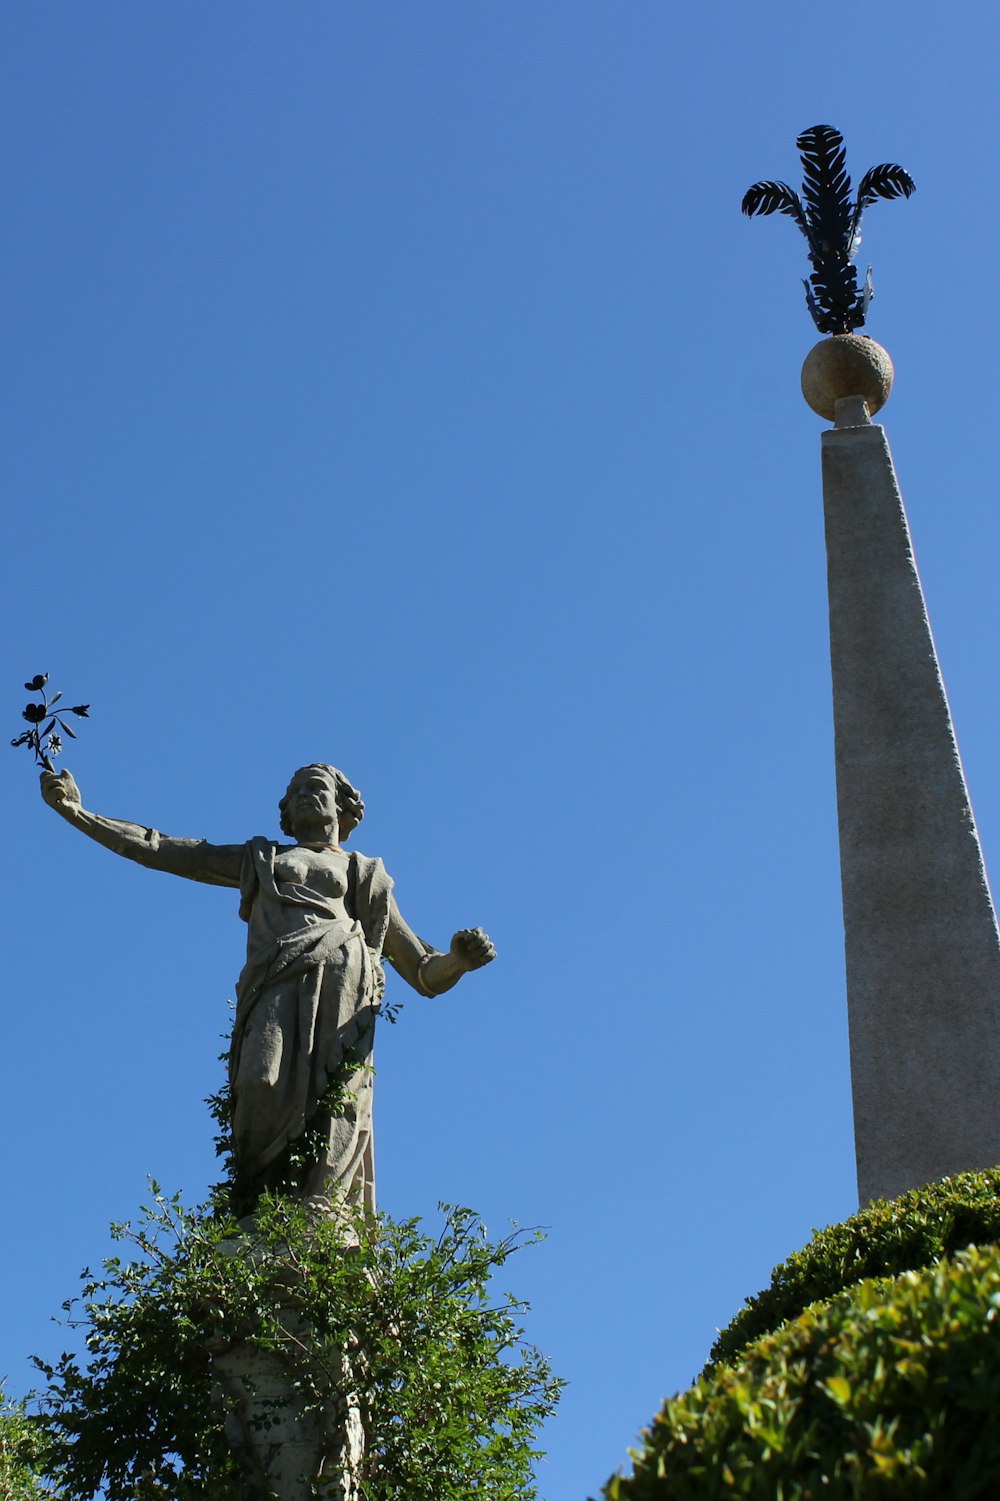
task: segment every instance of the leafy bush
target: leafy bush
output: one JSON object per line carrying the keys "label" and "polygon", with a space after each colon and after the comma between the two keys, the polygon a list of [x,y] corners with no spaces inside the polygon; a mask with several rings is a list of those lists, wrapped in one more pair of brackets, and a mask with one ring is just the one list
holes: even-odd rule
{"label": "leafy bush", "polygon": [[86,1272],[81,1315],[69,1322],[84,1333],[87,1356],[64,1355],[55,1367],[40,1366],[49,1381],[41,1412],[54,1449],[50,1464],[63,1501],[88,1501],[102,1488],[108,1501],[235,1501],[246,1492],[224,1434],[225,1414],[211,1359],[227,1335],[282,1354],[306,1398],[322,1405],[342,1380],[344,1350],[360,1344],[362,1355],[352,1362],[352,1381],[370,1432],[361,1493],[372,1501],[463,1501],[475,1492],[503,1501],[537,1496],[531,1479],[535,1428],[554,1408],[560,1385],[539,1353],[524,1342],[518,1320],[525,1306],[508,1296],[491,1296],[491,1276],[526,1239],[518,1232],[492,1244],[470,1210],[450,1208],[437,1238],[425,1236],[415,1220],[401,1223],[358,1214],[352,1225],[357,1246],[345,1246],[343,1217],[311,1218],[299,1202],[263,1197],[258,1207],[250,1246],[231,1217],[190,1213],[158,1193],[138,1228],[118,1227],[116,1233],[139,1252],[135,1259],[110,1258],[98,1279]]}
{"label": "leafy bush", "polygon": [[770,1286],[749,1300],[717,1340],[710,1353],[710,1362],[733,1360],[749,1344],[800,1314],[805,1308],[867,1278],[892,1275],[929,1266],[936,1260],[972,1245],[1000,1243],[1000,1167],[986,1171],[965,1173],[909,1192],[892,1201],[879,1200],[841,1224],[814,1233],[811,1243],[774,1269]]}
{"label": "leafy bush", "polygon": [[869,1280],[814,1308],[747,1350],[739,1363],[703,1375],[690,1391],[668,1402],[649,1430],[631,1478],[614,1478],[603,1492],[608,1501],[712,1501],[719,1497],[760,1501],[968,1501],[1000,1494],[1000,1250],[981,1246],[893,1279]]}
{"label": "leafy bush", "polygon": [[58,1494],[41,1479],[48,1462],[48,1446],[44,1432],[37,1419],[27,1413],[25,1403],[9,1400],[0,1387],[0,1496],[5,1501],[58,1501]]}

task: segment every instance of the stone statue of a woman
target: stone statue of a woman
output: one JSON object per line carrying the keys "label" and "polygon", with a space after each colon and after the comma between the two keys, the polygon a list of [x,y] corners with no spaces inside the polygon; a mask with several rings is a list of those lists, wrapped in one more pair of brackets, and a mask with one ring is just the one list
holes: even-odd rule
{"label": "stone statue of a woman", "polygon": [[114,852],[146,866],[200,882],[240,888],[240,914],[248,923],[247,959],[237,985],[237,1004],[230,1058],[236,1186],[250,1196],[265,1187],[293,1188],[306,1198],[335,1191],[350,1203],[374,1207],[371,1050],[382,985],[383,955],[418,993],[433,997],[451,988],[465,972],[490,963],[496,952],[481,928],[457,931],[447,953],[435,952],[412,932],[400,914],[382,861],[341,848],[363,817],[364,806],[356,789],[331,765],[313,764],[296,771],[278,808],[285,844],[260,837],[228,846],[165,836],[155,830],[90,813],[82,807],[79,789],[68,771],[41,773],[43,799],[73,825]]}

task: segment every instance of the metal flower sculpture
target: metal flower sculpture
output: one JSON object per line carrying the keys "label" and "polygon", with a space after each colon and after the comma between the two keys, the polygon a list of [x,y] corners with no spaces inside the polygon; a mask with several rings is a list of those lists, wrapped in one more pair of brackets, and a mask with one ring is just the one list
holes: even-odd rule
{"label": "metal flower sculpture", "polygon": [[741,211],[749,217],[782,213],[792,217],[807,240],[813,272],[805,282],[807,307],[820,333],[833,335],[850,333],[864,324],[873,291],[870,266],[861,289],[853,263],[861,242],[860,229],[863,211],[877,200],[911,196],[916,184],[902,166],[886,163],[869,169],[859,183],[856,203],[851,203],[851,180],[847,173],[843,137],[829,125],[818,125],[804,131],[796,141],[805,173],[801,198],[784,181],[758,181],[745,193]]}
{"label": "metal flower sculpture", "polygon": [[76,733],[64,718],[68,713],[81,718],[89,717],[89,705],[79,705],[56,711],[55,706],[63,695],[58,691],[50,697],[45,692],[49,674],[38,674],[24,684],[25,689],[40,696],[41,703],[28,703],[20,715],[31,727],[10,741],[13,747],[26,746],[33,752],[36,765],[40,765],[49,771],[54,771],[51,757],[61,754],[62,738],[55,727],[71,738],[76,738]]}

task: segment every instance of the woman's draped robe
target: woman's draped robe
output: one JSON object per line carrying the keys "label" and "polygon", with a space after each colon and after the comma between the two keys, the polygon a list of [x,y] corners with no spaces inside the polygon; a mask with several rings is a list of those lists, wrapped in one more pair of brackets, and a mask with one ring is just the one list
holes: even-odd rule
{"label": "woman's draped robe", "polygon": [[275,859],[285,851],[265,838],[254,838],[246,846],[241,876],[241,916],[249,923],[247,961],[237,984],[237,1004],[230,1058],[234,1151],[238,1179],[249,1186],[266,1180],[267,1171],[313,1119],[332,1076],[340,1070],[348,1051],[356,1067],[347,1084],[347,1094],[333,1119],[319,1118],[324,1136],[299,1188],[303,1195],[323,1194],[334,1185],[348,1202],[374,1208],[371,1057],[374,1025],[381,991],[381,956],[389,921],[392,882],[380,860],[352,852],[348,857],[348,887],[343,899],[275,874]]}

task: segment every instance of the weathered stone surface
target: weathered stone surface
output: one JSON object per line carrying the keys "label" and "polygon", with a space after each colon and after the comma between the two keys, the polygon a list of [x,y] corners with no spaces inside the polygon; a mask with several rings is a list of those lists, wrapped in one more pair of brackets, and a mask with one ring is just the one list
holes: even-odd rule
{"label": "weathered stone surface", "polygon": [[881,427],[858,424],[822,434],[838,797],[856,1145],[860,1201],[887,1196],[960,1170],[1000,1163],[1000,941],[979,841],[888,443]]}
{"label": "weathered stone surface", "polygon": [[893,381],[893,366],[887,351],[872,339],[861,335],[848,334],[832,336],[819,342],[808,354],[802,368],[801,381],[803,396],[813,410],[830,421],[834,420],[837,400],[853,397],[864,398],[870,416],[879,411],[888,399]]}

